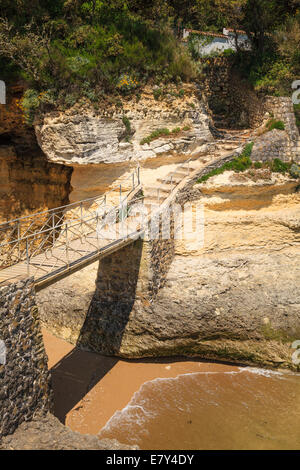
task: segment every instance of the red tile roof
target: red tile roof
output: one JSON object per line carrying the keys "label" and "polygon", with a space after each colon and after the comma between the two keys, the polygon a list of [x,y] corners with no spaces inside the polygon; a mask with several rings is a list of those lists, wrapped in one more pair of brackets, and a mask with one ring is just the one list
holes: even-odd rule
{"label": "red tile roof", "polygon": [[245,35],[247,34],[246,31],[242,30],[235,30],[231,28],[224,28],[228,31],[231,32],[235,32],[235,31],[240,34],[245,34]]}
{"label": "red tile roof", "polygon": [[227,38],[227,36],[223,34],[219,33],[206,32],[202,31],[195,30],[189,29],[185,29],[190,33],[197,34],[205,36],[216,37],[223,38]]}

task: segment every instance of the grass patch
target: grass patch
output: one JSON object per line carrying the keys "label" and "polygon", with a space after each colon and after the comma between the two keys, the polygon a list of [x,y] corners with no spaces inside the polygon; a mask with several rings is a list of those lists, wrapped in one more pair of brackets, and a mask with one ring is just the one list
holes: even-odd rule
{"label": "grass patch", "polygon": [[180,133],[182,131],[186,131],[190,130],[191,126],[185,126],[182,128],[178,127],[174,128],[171,132],[168,128],[164,128],[158,129],[154,131],[148,136],[144,138],[140,141],[140,145],[149,144],[154,140],[158,139],[160,137],[165,136],[176,135]]}
{"label": "grass patch", "polygon": [[270,168],[272,172],[279,173],[285,173],[289,170],[290,166],[290,164],[282,161],[279,159],[277,158],[272,161],[273,162],[267,162],[270,164]]}
{"label": "grass patch", "polygon": [[252,166],[252,161],[250,158],[254,144],[255,143],[248,143],[245,147],[241,155],[235,158],[231,161],[224,164],[222,166],[211,171],[197,180],[198,185],[205,182],[212,177],[222,174],[226,171],[230,171],[241,172],[245,171]]}
{"label": "grass patch", "polygon": [[234,158],[232,161],[224,163],[221,167],[212,170],[198,179],[196,184],[204,183],[211,178],[218,175],[222,174],[226,171],[233,171],[237,173],[245,172],[250,169],[256,170],[265,169],[270,171],[274,173],[289,174],[292,178],[296,179],[300,178],[300,166],[292,162],[284,162],[277,158],[271,161],[265,162],[253,162],[250,157],[251,157],[253,147],[255,143],[251,143],[246,145],[242,153],[239,157]]}
{"label": "grass patch", "polygon": [[127,134],[130,134],[131,132],[131,124],[129,119],[125,116],[124,115],[122,119],[124,126],[125,124]]}
{"label": "grass patch", "polygon": [[270,119],[266,125],[267,131],[271,131],[275,129],[280,130],[285,130],[285,125],[283,121],[272,119]]}

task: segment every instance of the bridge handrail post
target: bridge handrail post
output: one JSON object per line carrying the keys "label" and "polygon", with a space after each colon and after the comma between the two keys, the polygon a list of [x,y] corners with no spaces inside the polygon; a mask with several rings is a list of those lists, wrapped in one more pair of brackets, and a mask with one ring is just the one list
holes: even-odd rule
{"label": "bridge handrail post", "polygon": [[82,243],[83,233],[83,204],[81,200],[80,207],[80,223],[81,237],[81,241]]}
{"label": "bridge handrail post", "polygon": [[21,249],[20,244],[21,242],[20,237],[21,239],[20,232],[20,223],[19,221],[17,225],[18,241],[18,257],[20,262],[21,254]]}
{"label": "bridge handrail post", "polygon": [[67,265],[69,268],[69,248],[68,231],[68,222],[66,222],[66,226],[65,230],[66,234],[66,253]]}
{"label": "bridge handrail post", "polygon": [[53,246],[54,248],[55,240],[56,240],[55,233],[55,214],[53,211],[52,218],[52,231],[53,229],[52,240]]}
{"label": "bridge handrail post", "polygon": [[27,276],[30,277],[30,266],[29,251],[28,242],[28,238],[26,238],[26,255],[27,271]]}

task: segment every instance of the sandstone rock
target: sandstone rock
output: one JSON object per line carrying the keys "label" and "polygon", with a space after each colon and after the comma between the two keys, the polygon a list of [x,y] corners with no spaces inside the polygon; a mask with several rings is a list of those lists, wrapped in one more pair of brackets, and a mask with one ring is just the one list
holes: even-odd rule
{"label": "sandstone rock", "polygon": [[[140,145],[141,140],[160,128],[167,128],[182,127],[186,124],[191,125],[191,130],[184,133],[189,136],[188,145],[200,145],[213,139],[209,130],[210,118],[205,103],[197,98],[197,90],[193,89],[194,110],[188,105],[190,97],[175,100],[171,103],[154,101],[153,94],[145,93],[139,103],[125,102],[122,111],[114,110],[110,118],[106,117],[104,111],[96,115],[94,111],[86,109],[61,113],[50,113],[43,116],[36,122],[35,129],[38,143],[50,161],[69,164],[119,163],[134,160],[141,160],[171,151],[188,153],[190,146],[181,143],[176,135],[167,137],[158,145],[144,146]],[[131,146],[123,142],[126,131],[123,119],[125,113],[130,120],[131,132]]]}

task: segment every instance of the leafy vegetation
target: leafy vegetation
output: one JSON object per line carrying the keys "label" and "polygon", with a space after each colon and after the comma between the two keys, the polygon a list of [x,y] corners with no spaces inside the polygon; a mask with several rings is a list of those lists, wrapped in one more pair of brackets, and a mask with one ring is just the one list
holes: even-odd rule
{"label": "leafy vegetation", "polygon": [[285,130],[285,125],[283,121],[277,120],[276,120],[273,118],[268,121],[266,125],[267,131],[271,131],[275,129],[280,130]]}
{"label": "leafy vegetation", "polygon": [[[85,98],[94,103],[113,95],[120,96],[135,94],[138,100],[141,88],[149,82],[160,86],[154,92],[155,99],[160,99],[165,95],[161,84],[194,80],[200,75],[198,57],[177,41],[183,27],[191,27],[198,30],[221,32],[223,27],[246,30],[253,46],[251,52],[240,51],[236,39],[237,55],[231,49],[224,52],[225,56],[233,56],[236,65],[259,91],[275,94],[291,94],[291,84],[300,74],[300,21],[299,0],[170,0],[162,1],[135,0],[30,0],[0,0],[0,63],[2,79],[9,80],[21,76],[36,93],[46,92],[52,97],[48,104],[64,102],[67,107]],[[33,94],[29,100],[32,105],[28,110],[33,110],[35,106]],[[178,95],[185,95],[182,88]]]}
{"label": "leafy vegetation", "polygon": [[220,167],[212,170],[197,180],[197,184],[204,183],[213,177],[222,174],[227,171],[233,171],[237,173],[244,172],[251,169],[255,170],[259,170],[264,169],[274,173],[280,173],[284,174],[289,173],[290,176],[296,179],[300,178],[300,167],[292,162],[287,163],[277,158],[271,161],[261,162],[254,162],[251,160],[251,156],[254,144],[255,143],[248,143],[245,147],[241,155],[228,162],[227,162]]}
{"label": "leafy vegetation", "polygon": [[140,145],[148,144],[152,142],[154,140],[160,137],[165,136],[170,136],[171,134],[175,135],[180,133],[182,131],[186,131],[190,130],[190,126],[185,126],[182,128],[179,127],[175,128],[171,131],[167,128],[163,128],[153,131],[150,135],[146,137],[141,140]]}
{"label": "leafy vegetation", "polygon": [[20,75],[29,83],[30,88],[40,91],[51,90],[56,96],[56,101],[73,102],[84,96],[93,101],[108,93],[126,95],[136,91],[151,79],[177,82],[190,80],[196,76],[194,65],[189,55],[174,35],[167,24],[158,27],[146,18],[133,13],[128,7],[126,2],[120,0],[108,1],[85,1],[79,0],[33,1],[35,8],[28,8],[22,0],[9,1],[2,0],[0,10],[0,47],[1,65],[7,74],[17,66]]}
{"label": "leafy vegetation", "polygon": [[241,172],[245,171],[252,166],[252,162],[250,158],[254,144],[255,143],[251,143],[246,145],[241,155],[235,158],[231,161],[227,162],[220,167],[213,170],[203,176],[197,180],[197,183],[203,183],[212,177],[222,174],[226,171],[230,171]]}

